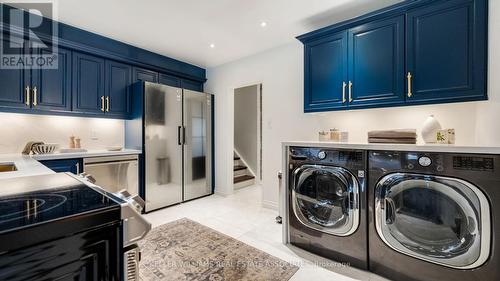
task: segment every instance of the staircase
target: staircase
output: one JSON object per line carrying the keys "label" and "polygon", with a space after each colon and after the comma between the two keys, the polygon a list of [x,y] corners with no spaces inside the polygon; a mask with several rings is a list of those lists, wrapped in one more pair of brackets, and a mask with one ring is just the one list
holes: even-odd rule
{"label": "staircase", "polygon": [[255,182],[255,178],[239,156],[235,154],[234,157],[234,174],[233,172],[234,178],[233,182],[234,184],[234,189],[239,189],[244,187],[253,185]]}

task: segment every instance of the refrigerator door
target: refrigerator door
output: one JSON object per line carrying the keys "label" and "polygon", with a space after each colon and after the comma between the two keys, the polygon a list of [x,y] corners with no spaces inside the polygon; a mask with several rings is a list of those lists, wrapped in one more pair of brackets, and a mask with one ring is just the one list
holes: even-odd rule
{"label": "refrigerator door", "polygon": [[182,142],[181,138],[182,130],[182,89],[145,82],[144,87],[145,102],[144,106],[145,142],[145,196],[146,202],[145,211],[147,212],[181,202],[182,202]]}
{"label": "refrigerator door", "polygon": [[212,192],[211,174],[212,142],[212,123],[211,96],[212,95],[188,90],[183,90],[184,107],[183,112],[184,136],[183,140],[184,146],[184,201],[189,200],[211,194]]}

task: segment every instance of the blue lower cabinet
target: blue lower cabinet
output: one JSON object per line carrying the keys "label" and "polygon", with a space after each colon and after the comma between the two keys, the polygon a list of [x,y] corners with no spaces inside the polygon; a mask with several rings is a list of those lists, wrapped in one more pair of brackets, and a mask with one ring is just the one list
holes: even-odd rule
{"label": "blue lower cabinet", "polygon": [[411,11],[407,15],[407,71],[411,76],[407,76],[407,103],[427,103],[487,99],[486,88],[486,30],[487,14],[485,2],[481,0],[453,0],[431,5]]}
{"label": "blue lower cabinet", "polygon": [[104,115],[106,107],[105,94],[105,60],[101,58],[81,53],[74,52],[73,57],[73,111],[85,114],[94,115]]}
{"label": "blue lower cabinet", "polygon": [[181,87],[184,89],[200,92],[203,92],[203,83],[196,81],[189,80],[185,79],[182,79],[181,83]]}
{"label": "blue lower cabinet", "polygon": [[159,76],[159,83],[162,84],[174,87],[181,87],[181,80],[178,78],[174,76],[166,74],[160,73]]}
{"label": "blue lower cabinet", "polygon": [[74,174],[79,174],[84,171],[83,170],[83,160],[81,159],[63,159],[59,160],[48,160],[40,161],[40,163],[46,166],[52,170],[59,173],[60,172],[70,172]]}
{"label": "blue lower cabinet", "polygon": [[137,67],[134,67],[133,70],[133,81],[136,82],[140,80],[147,82],[158,83],[158,73],[153,71]]}
{"label": "blue lower cabinet", "polygon": [[404,72],[404,16],[398,16],[398,17],[390,19],[368,23],[349,30],[349,81],[350,85],[349,94],[349,103],[350,107],[365,106],[381,104],[387,105],[392,104],[401,104],[404,100],[404,81],[405,77]]}
{"label": "blue lower cabinet", "polygon": [[[29,69],[9,69],[1,67],[0,70],[0,108],[9,109],[30,109],[30,103],[28,100],[30,92],[25,90],[30,86],[30,73]],[[12,49],[12,55],[22,55],[25,53],[23,40],[6,40],[9,38],[7,34],[3,34],[1,43],[5,46],[11,45]]]}
{"label": "blue lower cabinet", "polygon": [[304,112],[322,111],[346,108],[348,104],[347,101],[346,90],[348,79],[348,68],[347,61],[348,47],[347,32],[340,32],[306,44],[304,51],[305,57],[305,65]]}
{"label": "blue lower cabinet", "polygon": [[[32,108],[36,110],[47,111],[62,111],[71,112],[71,77],[72,71],[71,67],[72,61],[72,52],[65,49],[59,48],[57,52],[57,68],[51,69],[32,69],[31,76]],[[38,55],[49,55],[44,53],[46,51],[39,51]]]}
{"label": "blue lower cabinet", "polygon": [[108,115],[120,118],[125,118],[129,117],[131,113],[132,67],[129,65],[108,60],[106,62],[106,73],[105,77],[106,85],[105,97],[106,105],[106,110],[105,114]]}

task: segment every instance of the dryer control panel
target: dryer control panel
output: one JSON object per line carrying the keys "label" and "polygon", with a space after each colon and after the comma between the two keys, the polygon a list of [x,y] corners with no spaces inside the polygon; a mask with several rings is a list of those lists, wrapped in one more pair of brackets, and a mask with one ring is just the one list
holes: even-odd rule
{"label": "dryer control panel", "polygon": [[332,165],[361,170],[365,170],[366,164],[366,157],[364,151],[352,150],[344,150],[324,148],[296,147],[289,147],[289,163],[293,165],[299,165],[307,163],[309,164],[328,165]]}

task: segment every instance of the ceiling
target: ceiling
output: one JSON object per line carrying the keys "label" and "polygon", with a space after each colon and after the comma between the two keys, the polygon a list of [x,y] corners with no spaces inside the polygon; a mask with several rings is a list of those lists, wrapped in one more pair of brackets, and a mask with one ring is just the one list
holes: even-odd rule
{"label": "ceiling", "polygon": [[[404,0],[138,0],[57,0],[58,20],[62,22],[155,52],[203,67],[213,67],[294,41],[295,36],[399,2]],[[267,23],[266,27],[260,26],[263,21]],[[212,49],[211,44],[216,45]]]}

